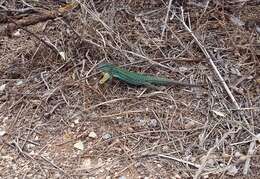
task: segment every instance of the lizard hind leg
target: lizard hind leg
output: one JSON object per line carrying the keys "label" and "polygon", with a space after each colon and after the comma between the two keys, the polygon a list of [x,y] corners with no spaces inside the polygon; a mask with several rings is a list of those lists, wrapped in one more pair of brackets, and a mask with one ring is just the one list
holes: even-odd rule
{"label": "lizard hind leg", "polygon": [[150,89],[161,91],[160,87],[154,85],[150,83],[146,83],[143,85]]}

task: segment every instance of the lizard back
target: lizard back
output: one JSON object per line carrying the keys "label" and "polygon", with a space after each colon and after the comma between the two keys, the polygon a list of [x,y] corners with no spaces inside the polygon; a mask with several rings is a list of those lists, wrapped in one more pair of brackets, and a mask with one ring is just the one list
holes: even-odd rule
{"label": "lizard back", "polygon": [[150,85],[148,84],[155,85],[177,85],[193,87],[201,87],[201,85],[200,85],[185,83],[173,80],[166,78],[149,75],[141,73],[133,72],[134,71],[129,71],[125,69],[118,67],[112,64],[102,64],[101,66],[100,64],[100,69],[104,72],[108,73],[109,74],[113,77],[118,78],[118,79],[130,84],[135,85]]}
{"label": "lizard back", "polygon": [[171,80],[165,78],[157,77],[140,73],[138,73],[131,71],[126,70],[118,67],[116,67],[111,70],[112,76],[113,76],[121,80],[134,85],[143,85],[147,84],[162,85],[166,85],[172,82],[171,81]]}

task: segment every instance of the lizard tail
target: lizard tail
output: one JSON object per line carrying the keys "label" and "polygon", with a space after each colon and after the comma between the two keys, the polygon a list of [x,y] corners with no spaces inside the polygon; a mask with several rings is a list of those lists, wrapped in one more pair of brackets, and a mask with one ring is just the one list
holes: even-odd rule
{"label": "lizard tail", "polygon": [[170,84],[171,85],[186,86],[191,87],[195,87],[200,88],[198,87],[202,87],[205,85],[199,84],[193,84],[187,83],[176,81],[170,81],[169,85]]}

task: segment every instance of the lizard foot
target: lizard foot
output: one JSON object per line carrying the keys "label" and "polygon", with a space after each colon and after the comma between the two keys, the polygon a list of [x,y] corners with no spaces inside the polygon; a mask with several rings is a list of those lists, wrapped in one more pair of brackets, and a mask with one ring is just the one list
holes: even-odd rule
{"label": "lizard foot", "polygon": [[109,73],[101,73],[103,74],[103,78],[99,81],[99,84],[103,84],[109,80],[111,79],[111,77]]}

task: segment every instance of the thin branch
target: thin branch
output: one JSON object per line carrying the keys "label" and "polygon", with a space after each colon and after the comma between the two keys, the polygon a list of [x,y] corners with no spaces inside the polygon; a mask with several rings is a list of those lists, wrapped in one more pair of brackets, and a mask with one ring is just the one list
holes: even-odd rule
{"label": "thin branch", "polygon": [[256,141],[254,140],[250,143],[247,155],[247,157],[243,170],[243,174],[246,175],[247,175],[248,171],[250,167],[250,161],[252,156],[255,151],[256,145]]}
{"label": "thin branch", "polygon": [[206,49],[198,39],[191,29],[188,27],[184,20],[183,10],[181,7],[182,13],[182,19],[177,16],[176,16],[182,23],[185,28],[192,36],[197,43],[204,54],[212,67],[217,76],[224,87],[228,95],[231,99],[236,108],[237,109],[238,109],[239,111],[240,107],[237,102],[228,86],[221,75],[213,61],[210,55]]}
{"label": "thin branch", "polygon": [[168,6],[167,13],[165,18],[163,27],[161,35],[161,38],[162,40],[167,26],[167,22],[169,17],[169,14],[171,9],[172,1],[174,0],[170,0]]}
{"label": "thin branch", "polygon": [[190,162],[185,160],[179,159],[174,157],[161,154],[158,154],[158,157],[169,159],[177,161],[181,163],[186,164],[192,166],[196,168],[200,168],[201,166],[201,165]]}
{"label": "thin branch", "polygon": [[[236,100],[232,94],[231,90],[229,88],[218,70],[212,59],[210,55],[206,49],[198,39],[194,33],[192,31],[186,24],[184,20],[184,13],[182,8],[181,7],[182,15],[180,19],[178,16],[176,16],[182,23],[185,28],[192,36],[197,43],[204,54],[209,62],[220,81],[224,87],[228,95],[232,101],[235,106],[236,111],[241,109],[239,105]],[[252,142],[250,144],[247,155],[248,157],[246,160],[243,170],[243,174],[245,175],[247,174],[250,167],[250,163],[251,157],[253,154],[254,153],[256,144],[255,140],[252,140]],[[240,117],[244,120],[250,129],[250,134],[253,134],[252,138],[253,136],[254,138],[254,132],[253,127],[250,127],[244,115],[240,113]]]}

